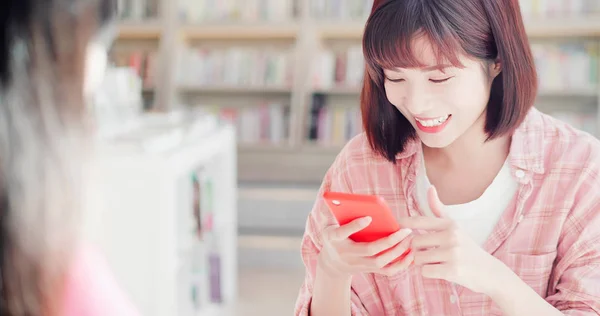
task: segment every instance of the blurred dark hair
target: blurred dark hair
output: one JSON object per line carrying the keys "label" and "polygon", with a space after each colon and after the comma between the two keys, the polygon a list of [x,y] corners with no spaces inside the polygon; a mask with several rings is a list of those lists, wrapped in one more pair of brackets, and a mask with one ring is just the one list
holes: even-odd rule
{"label": "blurred dark hair", "polygon": [[383,69],[392,69],[398,67],[423,67],[411,46],[414,37],[423,36],[432,43],[438,58],[438,63],[451,62],[454,66],[461,67],[458,56],[464,54],[487,63],[501,61],[502,72],[494,79],[488,104],[485,130],[490,140],[511,133],[523,120],[534,102],[537,92],[537,74],[521,14],[518,0],[375,0],[364,32],[363,45],[366,67],[363,89],[361,95],[361,107],[364,127],[372,149],[393,163],[396,155],[404,150],[406,142],[417,136],[411,124],[387,99],[384,86]]}
{"label": "blurred dark hair", "polygon": [[87,128],[83,91],[83,84],[87,47],[96,34],[114,18],[117,0],[2,0],[0,6],[0,277],[0,314],[8,316],[60,315],[64,282],[70,259],[70,253],[75,245],[82,197],[81,188],[84,171]]}

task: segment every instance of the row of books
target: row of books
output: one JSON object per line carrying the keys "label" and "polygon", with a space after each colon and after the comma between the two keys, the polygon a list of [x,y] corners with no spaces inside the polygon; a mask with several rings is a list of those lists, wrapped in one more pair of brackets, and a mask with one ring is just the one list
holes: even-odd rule
{"label": "row of books", "polygon": [[[318,144],[327,146],[334,145],[341,145],[345,143],[353,137],[363,131],[360,108],[356,106],[331,106],[328,101],[328,95],[317,93],[312,96],[312,103],[308,114],[307,127],[307,139]],[[595,113],[590,113],[565,110],[555,110],[546,113],[552,116],[567,123],[576,128],[594,135],[600,135],[600,127]]]}
{"label": "row of books", "polygon": [[[591,14],[600,13],[600,1],[596,0],[520,0],[521,11],[524,17],[541,17],[590,15]],[[370,13],[373,5],[373,0],[333,0],[329,1],[317,0],[312,0],[310,9],[313,17],[318,18],[324,18],[334,20],[353,20],[364,21]]]}
{"label": "row of books", "polygon": [[317,19],[344,20],[361,21],[366,20],[371,11],[373,4],[373,0],[332,0],[328,1],[318,0],[311,0],[310,7],[312,17]]}
{"label": "row of books", "polygon": [[[559,44],[537,43],[531,45],[540,79],[540,88],[548,90],[569,90],[596,89],[599,81],[600,57],[598,44],[593,42],[585,43],[569,43]],[[361,85],[364,73],[364,58],[361,46],[352,46],[346,51],[324,51],[318,54],[314,61],[312,84],[316,89],[324,89],[337,86],[357,88]]]}
{"label": "row of books", "polygon": [[255,22],[288,22],[293,19],[297,14],[298,8],[297,6],[298,0],[181,0],[180,3],[179,17],[184,21],[191,23],[230,22],[250,23]]}
{"label": "row of books", "polygon": [[[308,138],[312,142],[324,146],[339,146],[344,144],[363,131],[360,110],[356,107],[345,107],[313,106],[310,115],[310,126]],[[592,114],[563,111],[548,113],[552,116],[569,124],[573,127],[593,135],[599,136],[600,128],[597,123],[597,118]]]}
{"label": "row of books", "polygon": [[327,105],[327,96],[320,94],[314,94],[308,120],[308,140],[324,146],[338,145],[342,145],[358,134],[362,132],[362,124],[360,110],[358,107],[332,107]]}
{"label": "row of books", "polygon": [[323,51],[316,55],[313,65],[313,76],[312,81],[313,87],[322,89],[329,88],[336,86],[353,87],[359,87],[362,83],[364,72],[364,59],[362,47],[357,45],[348,48],[347,51]]}
{"label": "row of books", "polygon": [[[180,19],[191,23],[214,22],[288,22],[298,16],[299,10],[299,0],[181,0],[179,14]],[[540,16],[544,17],[578,15],[587,15],[600,13],[600,1],[594,0],[519,0],[524,17]],[[342,20],[365,21],[372,9],[373,0],[310,0],[310,11],[313,18],[318,19]],[[158,17],[159,13],[160,0],[118,0],[119,10],[122,19],[145,19]]]}
{"label": "row of books", "polygon": [[540,90],[544,90],[595,89],[598,87],[599,77],[599,61],[600,57],[598,44],[590,42],[577,44],[573,43],[560,45],[552,44],[544,44],[536,43],[532,44],[532,50],[534,55],[536,66],[540,80]]}
{"label": "row of books", "polygon": [[[520,0],[520,4],[523,16],[528,17],[578,16],[583,15],[588,15],[596,13],[600,13],[600,1],[596,0]],[[347,20],[364,21],[370,13],[373,5],[373,0],[333,0],[329,1],[317,0],[312,0],[310,9],[313,17],[318,18],[324,18],[334,20]]]}
{"label": "row of books", "polygon": [[591,15],[600,13],[600,1],[596,0],[520,0],[520,4],[522,13],[525,18],[532,17],[549,17],[572,16],[580,16]]}
{"label": "row of books", "polygon": [[254,49],[254,48],[231,47],[227,49],[189,49],[181,55],[178,79],[182,85],[211,86],[219,85],[226,86],[291,86],[293,72],[291,59],[292,53],[287,51]]}
{"label": "row of books", "polygon": [[118,0],[119,16],[122,20],[137,20],[158,18],[159,14],[159,8],[161,0]]}
{"label": "row of books", "polygon": [[290,122],[290,109],[289,105],[275,102],[266,102],[258,106],[240,107],[222,107],[200,106],[207,108],[222,120],[236,126],[237,140],[242,144],[281,144],[285,142],[289,139]]}
{"label": "row of books", "polygon": [[133,69],[137,75],[141,78],[143,87],[146,88],[151,88],[155,87],[155,82],[157,75],[159,58],[157,51],[121,51],[115,50],[110,53],[109,59],[112,65],[119,67],[128,67]]}

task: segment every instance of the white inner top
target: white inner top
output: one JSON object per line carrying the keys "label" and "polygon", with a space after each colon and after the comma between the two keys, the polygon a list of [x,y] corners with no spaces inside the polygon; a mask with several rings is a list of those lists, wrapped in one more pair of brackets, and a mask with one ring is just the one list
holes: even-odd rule
{"label": "white inner top", "polygon": [[[517,181],[511,176],[511,169],[507,160],[490,185],[480,197],[470,202],[464,204],[450,205],[446,206],[446,216],[452,219],[469,235],[480,245],[483,246],[495,227],[500,218],[511,202],[517,191],[518,185]],[[417,175],[417,195],[418,203],[424,213],[429,216],[434,216],[429,206],[428,202],[427,193],[431,185],[427,176],[425,162],[421,153],[421,163]]]}

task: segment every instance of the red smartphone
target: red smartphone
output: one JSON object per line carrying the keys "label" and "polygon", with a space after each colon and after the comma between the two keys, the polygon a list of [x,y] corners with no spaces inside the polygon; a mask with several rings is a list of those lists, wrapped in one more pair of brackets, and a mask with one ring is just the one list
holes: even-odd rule
{"label": "red smartphone", "polygon": [[[335,192],[325,192],[323,195],[324,200],[337,220],[340,226],[347,224],[357,219],[369,216],[372,220],[368,227],[350,236],[350,239],[356,242],[372,242],[388,236],[400,230],[401,228],[388,205],[382,197],[371,195],[364,195]],[[411,250],[410,249],[391,263],[397,262],[406,256]],[[380,255],[390,250],[391,248],[378,254]]]}
{"label": "red smartphone", "polygon": [[324,192],[323,197],[341,227],[359,218],[370,216],[372,219],[371,223],[364,229],[349,237],[356,242],[372,242],[388,236],[401,229],[390,209],[383,198],[375,195],[363,195],[335,192]]}

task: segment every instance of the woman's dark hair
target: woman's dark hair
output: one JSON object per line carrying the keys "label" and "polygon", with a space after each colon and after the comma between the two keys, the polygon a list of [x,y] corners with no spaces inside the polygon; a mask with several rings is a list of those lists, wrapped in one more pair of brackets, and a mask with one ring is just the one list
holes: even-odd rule
{"label": "woman's dark hair", "polygon": [[71,254],[77,238],[78,223],[82,197],[81,189],[84,173],[87,127],[83,91],[83,82],[88,43],[114,17],[116,8],[114,0],[3,0],[0,4],[0,278],[0,315],[13,316],[56,316],[61,314],[63,288]]}
{"label": "woman's dark hair", "polygon": [[361,95],[361,107],[364,128],[372,149],[393,163],[397,154],[403,151],[407,142],[417,136],[410,122],[388,101],[385,93],[383,69],[423,67],[411,47],[414,37],[425,36],[433,45],[439,64],[450,62],[457,67],[461,67],[459,55],[464,54],[487,63],[497,61],[501,62],[501,73],[494,79],[488,104],[485,130],[490,140],[511,133],[524,119],[535,100],[538,85],[536,69],[517,0],[376,0],[364,31],[363,46],[366,63],[364,83]]}

